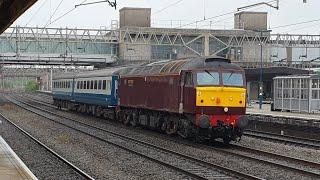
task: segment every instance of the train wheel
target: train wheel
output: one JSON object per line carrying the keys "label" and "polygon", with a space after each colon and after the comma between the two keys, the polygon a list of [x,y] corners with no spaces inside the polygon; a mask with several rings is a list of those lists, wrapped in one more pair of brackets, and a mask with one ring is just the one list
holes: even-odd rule
{"label": "train wheel", "polygon": [[229,143],[230,143],[232,139],[231,138],[227,136],[228,137],[224,137],[223,140],[223,141],[225,145],[229,145]]}
{"label": "train wheel", "polygon": [[183,138],[189,138],[191,133],[191,128],[187,121],[183,119],[180,121],[180,126],[178,132],[179,135]]}
{"label": "train wheel", "polygon": [[161,121],[161,125],[160,129],[163,133],[166,132],[167,127],[167,123],[164,119],[162,123]]}
{"label": "train wheel", "polygon": [[131,118],[132,120],[132,115],[128,114],[126,114],[124,118],[123,124],[127,126],[129,126],[131,121],[132,121]]}
{"label": "train wheel", "polygon": [[167,129],[166,127],[166,133],[169,135],[171,135],[177,132],[177,127],[175,123],[173,122],[175,121],[166,121],[167,125],[166,124]]}
{"label": "train wheel", "polygon": [[132,117],[130,121],[131,126],[136,127],[138,124],[138,115],[135,111],[132,115]]}

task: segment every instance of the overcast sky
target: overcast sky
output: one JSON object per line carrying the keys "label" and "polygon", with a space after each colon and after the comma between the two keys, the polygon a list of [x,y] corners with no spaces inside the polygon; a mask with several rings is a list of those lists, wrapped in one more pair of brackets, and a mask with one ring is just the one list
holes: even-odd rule
{"label": "overcast sky", "polygon": [[[211,27],[217,29],[228,29],[233,28],[233,12],[239,7],[260,2],[267,2],[272,0],[180,0],[117,0],[118,5],[117,10],[111,7],[106,3],[84,6],[74,9],[75,5],[85,0],[38,0],[38,2],[32,7],[14,23],[14,26],[35,26],[42,27],[48,24],[48,27],[63,27],[92,28],[94,29],[104,27],[110,28],[111,20],[118,20],[119,16],[119,9],[123,7],[143,7],[152,8],[152,22],[154,27],[177,27],[194,22],[198,20],[208,19],[210,20],[191,24],[187,27],[196,27],[207,28]],[[320,16],[319,10],[320,4],[320,0],[308,0],[305,5],[302,0],[280,0],[280,9],[278,10],[263,6],[248,9],[252,11],[265,11],[269,13],[268,27],[272,29],[274,33],[292,33],[315,34],[320,34]],[[319,20],[315,22],[280,28],[272,28],[284,25],[314,20]],[[230,14],[216,18],[212,18],[226,13]],[[65,13],[73,9],[70,13],[60,18]],[[100,0],[88,0],[85,2],[92,2]],[[57,8],[60,2],[62,2],[59,8]]]}

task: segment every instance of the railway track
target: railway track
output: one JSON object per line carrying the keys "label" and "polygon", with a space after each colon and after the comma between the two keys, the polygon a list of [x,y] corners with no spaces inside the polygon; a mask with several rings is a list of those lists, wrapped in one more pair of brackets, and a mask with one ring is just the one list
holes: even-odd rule
{"label": "railway track", "polygon": [[320,140],[311,139],[296,137],[293,136],[281,135],[273,133],[264,132],[252,130],[245,130],[244,135],[251,137],[263,139],[267,139],[273,141],[275,141],[283,143],[295,144],[296,145],[303,146],[320,149]]}
{"label": "railway track", "polygon": [[[47,110],[43,109],[22,101],[13,98],[9,98],[9,102],[10,101],[20,107],[34,113],[47,119],[67,127],[85,134],[89,136],[99,140],[130,152],[175,170],[188,176],[198,179],[231,179],[235,178],[246,179],[262,179],[257,177],[241,172],[231,169],[199,159],[168,149],[161,147],[133,138],[125,136],[119,133],[107,130],[78,121]],[[64,121],[68,119],[68,122]],[[64,120],[62,123],[61,119]],[[72,125],[68,124],[71,123]]]}
{"label": "railway track", "polygon": [[[266,140],[274,141],[284,143],[292,144],[314,148],[319,148],[320,150],[320,140],[309,139],[291,136],[275,134],[273,133],[264,132],[251,130],[246,130],[244,133],[245,137],[246,136],[263,139]],[[41,104],[48,107],[55,108],[55,106],[50,103],[38,99],[34,99],[30,97],[27,98],[32,101],[36,101]]]}
{"label": "railway track", "polygon": [[41,147],[45,149],[46,151],[54,156],[69,167],[71,169],[81,176],[85,179],[95,180],[94,179],[94,178],[89,175],[75,165],[70,162],[66,159],[57,153],[55,151],[44,144],[39,140],[26,131],[22,128],[9,119],[1,113],[0,112],[0,117],[1,119],[6,121],[13,126],[27,137],[29,138]]}
{"label": "railway track", "polygon": [[[217,148],[210,146],[200,145],[198,144],[196,145],[186,141],[182,142],[186,145],[195,147],[196,148],[202,148],[206,150],[213,150],[227,154],[255,161],[277,167],[287,170],[299,173],[304,175],[313,177],[320,178],[319,170],[320,168],[320,164],[318,163],[305,160],[287,156],[277,154],[269,152],[242,146],[236,145],[230,145],[230,147],[226,149],[226,148],[220,149],[222,148]],[[178,141],[174,138],[166,137],[167,139],[176,143],[181,143],[181,141]],[[55,108],[54,106],[48,104],[48,107]],[[304,166],[304,169],[299,166]],[[67,117],[62,116],[63,119]],[[62,115],[57,115],[60,116]]]}

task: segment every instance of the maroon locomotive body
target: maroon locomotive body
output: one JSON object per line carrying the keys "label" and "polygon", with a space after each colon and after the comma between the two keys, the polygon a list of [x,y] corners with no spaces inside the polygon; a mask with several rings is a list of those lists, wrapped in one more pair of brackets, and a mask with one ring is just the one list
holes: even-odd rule
{"label": "maroon locomotive body", "polygon": [[209,57],[207,58],[198,58],[159,62],[137,67],[126,68],[118,72],[119,76],[118,94],[119,96],[119,108],[118,115],[119,119],[124,119],[125,124],[134,126],[139,125],[157,128],[169,134],[177,133],[183,137],[194,137],[214,139],[219,138],[223,138],[225,142],[229,142],[241,136],[244,127],[246,123],[242,117],[245,113],[245,92],[244,71],[237,65],[231,64],[229,60],[219,57]]}

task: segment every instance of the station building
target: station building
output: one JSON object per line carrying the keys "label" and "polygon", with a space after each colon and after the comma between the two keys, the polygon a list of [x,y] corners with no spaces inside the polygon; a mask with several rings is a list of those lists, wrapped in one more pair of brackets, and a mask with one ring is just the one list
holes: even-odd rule
{"label": "station building", "polygon": [[[279,37],[275,39],[267,28],[268,16],[267,12],[241,12],[234,14],[234,29],[229,30],[203,29],[165,28],[154,28],[150,26],[151,22],[151,9],[147,8],[124,8],[120,10],[120,25],[119,30],[120,34],[119,41],[118,57],[130,63],[149,61],[155,61],[165,59],[176,59],[189,57],[217,55],[231,59],[233,63],[236,63],[245,68],[247,76],[248,95],[250,99],[254,100],[258,99],[259,82],[261,67],[263,72],[263,78],[264,96],[266,100],[270,100],[273,96],[273,86],[272,79],[276,76],[282,76],[296,74],[308,74],[309,70],[301,67],[297,67],[295,61],[295,50],[291,41],[291,45],[287,44]],[[280,66],[284,58],[286,63],[292,66]]]}
{"label": "station building", "polygon": [[[0,36],[0,60],[10,65],[34,65],[23,69],[22,75],[46,76],[44,79],[51,79],[51,74],[62,73],[55,67],[80,66],[92,65],[98,68],[126,64],[137,64],[162,60],[191,57],[217,55],[226,57],[246,69],[249,99],[258,99],[258,89],[260,69],[263,68],[264,95],[266,99],[271,99],[273,91],[272,78],[279,75],[306,74],[317,65],[320,54],[320,36],[312,35],[273,34],[268,29],[268,14],[264,12],[239,12],[234,15],[234,27],[230,29],[217,29],[214,24],[209,29],[193,28],[187,28],[183,24],[167,28],[156,28],[151,25],[151,8],[122,8],[119,21],[112,21],[110,29],[101,27],[100,29],[56,28],[24,27],[12,27]],[[20,75],[19,67],[8,69],[6,75],[10,74],[14,76]],[[51,83],[43,82],[50,91]],[[47,66],[41,70],[40,66]]]}

